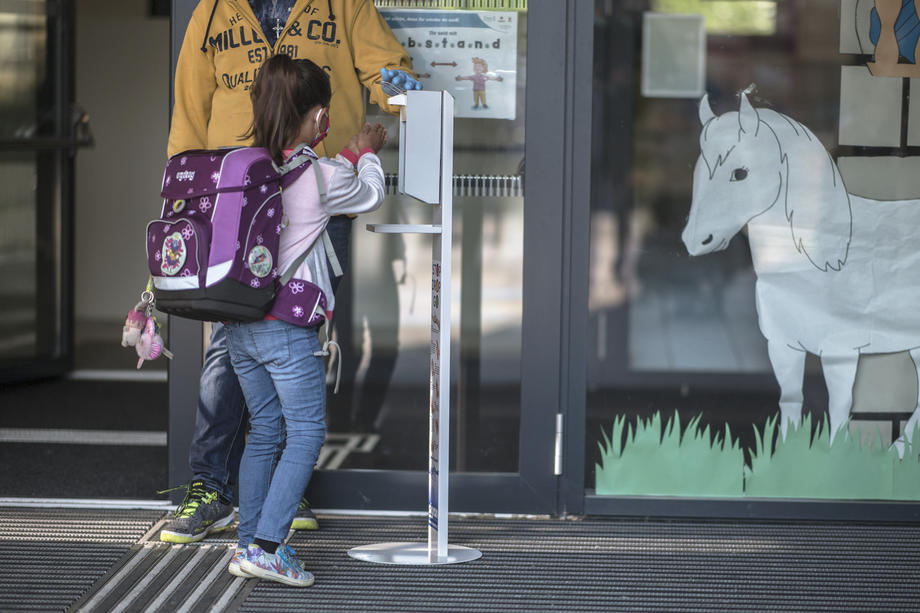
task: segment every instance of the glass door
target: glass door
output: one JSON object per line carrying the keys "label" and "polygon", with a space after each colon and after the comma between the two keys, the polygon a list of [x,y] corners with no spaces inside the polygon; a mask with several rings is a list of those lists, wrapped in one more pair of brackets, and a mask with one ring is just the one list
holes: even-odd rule
{"label": "glass door", "polygon": [[[546,85],[564,79],[567,37],[559,30],[570,4],[551,0],[377,1],[376,5],[409,54],[425,88],[450,90],[455,99],[453,205],[453,283],[450,511],[555,513],[558,485],[555,439],[560,397],[558,343],[547,337],[557,335],[560,317],[558,278],[544,263],[561,259],[562,226],[544,223],[546,216],[558,214],[562,182],[558,155],[545,155],[546,142],[564,144],[564,122],[554,122],[568,89]],[[381,154],[388,181],[388,197],[380,211],[353,223],[350,267],[337,298],[338,338],[347,356],[342,391],[328,394],[329,435],[307,495],[319,509],[419,510],[427,508],[431,247],[425,235],[388,236],[366,232],[367,223],[431,223],[429,209],[396,192],[396,146]],[[172,343],[191,339],[170,365],[170,481],[183,480],[197,391],[197,369],[179,362],[199,355],[197,324],[170,319]],[[177,0],[172,7],[174,55],[195,1]],[[385,122],[395,133],[396,121],[368,105],[368,120]],[[540,66],[540,79],[529,79],[527,65]],[[540,140],[527,140],[533,125]]]}
{"label": "glass door", "polygon": [[[451,511],[553,511],[555,506],[549,430],[544,435],[544,463],[536,469],[541,448],[522,434],[541,417],[529,413],[523,399],[526,261],[525,257],[527,196],[524,183],[527,126],[529,41],[533,15],[526,2],[392,2],[381,0],[375,3],[400,43],[405,47],[426,90],[447,89],[455,99],[453,205],[452,356],[450,503]],[[427,501],[431,274],[431,237],[422,234],[384,235],[365,232],[366,223],[431,223],[431,208],[397,192],[397,145],[394,141],[381,155],[391,188],[387,200],[378,212],[362,218],[353,226],[351,263],[345,291],[337,298],[337,333],[345,358],[341,393],[327,396],[329,432],[312,488],[318,507],[422,509]],[[368,106],[368,121],[387,124],[391,134],[398,131],[397,119]]]}
{"label": "glass door", "polygon": [[71,85],[71,41],[72,7],[68,2],[48,0],[0,0],[0,135],[0,276],[0,382],[59,374],[69,369],[72,357],[72,302],[70,260],[72,217],[72,155],[76,144],[70,103]]}
{"label": "glass door", "polygon": [[[907,216],[916,214],[920,141],[916,131],[917,36],[901,25],[918,21],[911,2],[815,2],[662,0],[626,4],[596,0],[594,120],[605,148],[596,151],[591,204],[590,258],[583,268],[589,288],[586,358],[585,506],[588,513],[855,518],[907,518],[920,498],[916,429],[918,357],[910,301],[900,295],[918,286],[905,278],[915,257]],[[782,190],[766,185],[767,176],[781,182]],[[789,166],[767,171],[774,158]]]}

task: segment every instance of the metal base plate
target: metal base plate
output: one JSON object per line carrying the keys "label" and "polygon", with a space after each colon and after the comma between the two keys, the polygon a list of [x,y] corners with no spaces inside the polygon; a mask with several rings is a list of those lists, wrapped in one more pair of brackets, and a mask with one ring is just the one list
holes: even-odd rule
{"label": "metal base plate", "polygon": [[427,543],[392,542],[394,543],[383,543],[354,547],[347,552],[349,556],[364,561],[386,564],[409,565],[430,565],[459,563],[471,561],[480,558],[482,554],[479,550],[457,545],[448,545],[446,556],[433,560],[429,559],[429,549]]}

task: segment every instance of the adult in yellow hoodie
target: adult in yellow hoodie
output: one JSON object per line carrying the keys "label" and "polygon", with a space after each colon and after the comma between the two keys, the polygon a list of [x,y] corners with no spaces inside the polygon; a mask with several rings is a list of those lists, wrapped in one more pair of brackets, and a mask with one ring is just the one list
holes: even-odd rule
{"label": "adult in yellow hoodie", "polygon": [[[411,66],[408,56],[370,0],[200,0],[187,27],[177,66],[174,104],[168,146],[169,156],[188,149],[210,149],[251,144],[243,138],[252,121],[250,88],[262,63],[276,52],[311,60],[328,71],[331,77],[330,132],[314,149],[319,156],[335,157],[364,124],[364,103],[362,86],[368,90],[370,100],[392,114],[398,110],[388,106],[380,84],[382,68],[390,80],[400,70],[399,78],[410,76]],[[223,327],[215,324],[201,376],[199,398],[189,458],[193,475],[186,497],[160,535],[162,541],[183,543],[196,541],[230,526],[234,518],[232,481],[237,472],[248,422],[241,390],[231,366]],[[327,228],[343,267],[347,262],[347,243],[351,220],[338,216]],[[316,529],[317,520],[304,499],[291,526],[296,529]],[[260,23],[265,23],[271,32],[267,35]],[[252,7],[256,6],[263,21],[258,18]]]}
{"label": "adult in yellow hoodie", "polygon": [[201,0],[194,11],[187,29],[177,64],[174,104],[168,146],[169,156],[187,149],[205,149],[250,144],[241,137],[249,129],[252,117],[249,89],[261,64],[274,53],[285,53],[294,58],[310,59],[330,73],[333,95],[329,113],[331,124],[329,135],[315,148],[319,156],[335,156],[362,127],[365,119],[362,85],[368,90],[370,100],[387,112],[396,113],[395,109],[386,104],[387,96],[380,87],[380,68],[412,72],[409,57],[370,0],[296,0],[272,48],[247,0]]}

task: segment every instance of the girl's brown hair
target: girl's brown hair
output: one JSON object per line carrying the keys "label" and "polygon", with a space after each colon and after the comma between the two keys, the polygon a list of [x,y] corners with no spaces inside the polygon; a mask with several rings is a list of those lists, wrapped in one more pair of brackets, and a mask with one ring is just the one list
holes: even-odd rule
{"label": "girl's brown hair", "polygon": [[253,109],[253,122],[245,137],[252,137],[254,146],[267,148],[272,158],[280,164],[284,160],[283,149],[291,145],[298,136],[308,111],[317,106],[327,107],[331,99],[331,89],[329,77],[324,70],[308,59],[295,60],[285,54],[277,54],[266,61],[258,72],[251,90],[251,97]]}

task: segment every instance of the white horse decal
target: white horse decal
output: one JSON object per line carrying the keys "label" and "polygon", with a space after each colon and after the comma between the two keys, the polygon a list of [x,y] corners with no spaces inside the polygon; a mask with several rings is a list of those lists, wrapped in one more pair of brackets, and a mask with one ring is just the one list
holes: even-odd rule
{"label": "white horse decal", "polygon": [[[739,111],[715,116],[705,95],[698,115],[703,126],[700,140],[701,154],[695,166],[691,211],[681,238],[692,256],[723,250],[746,224],[756,278],[755,298],[760,328],[767,341],[769,358],[781,390],[779,404],[783,437],[790,423],[796,428],[801,420],[806,352],[819,355],[828,390],[831,439],[848,422],[859,354],[908,351],[920,374],[920,247],[915,233],[920,226],[920,200],[879,201],[848,194],[834,160],[810,130],[793,119],[769,109],[755,109],[742,93]],[[905,429],[908,444],[920,415],[920,400]],[[904,451],[904,437],[895,443],[900,453]]]}

